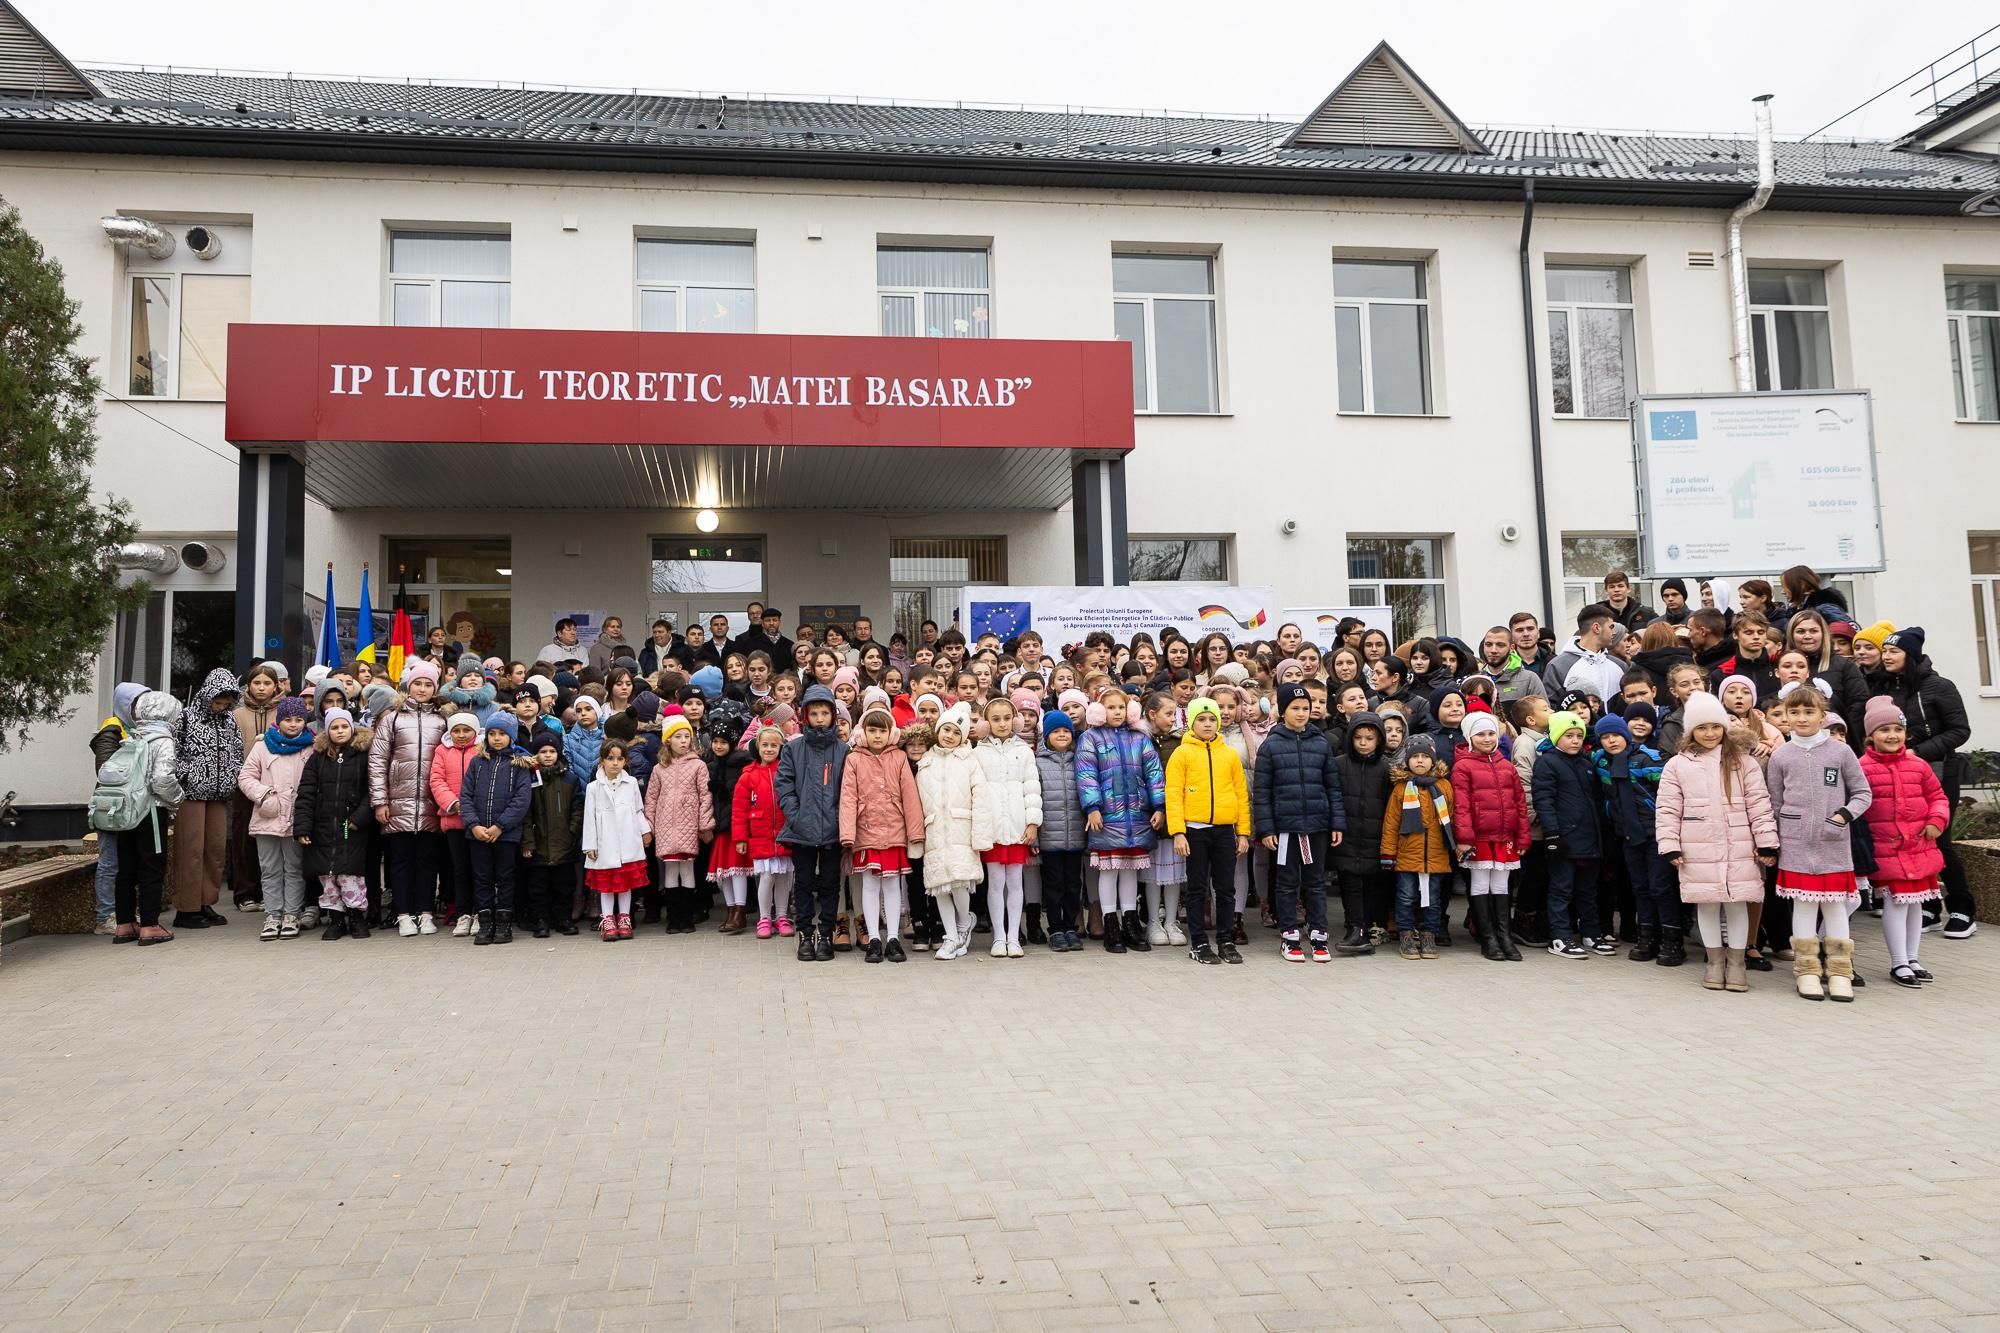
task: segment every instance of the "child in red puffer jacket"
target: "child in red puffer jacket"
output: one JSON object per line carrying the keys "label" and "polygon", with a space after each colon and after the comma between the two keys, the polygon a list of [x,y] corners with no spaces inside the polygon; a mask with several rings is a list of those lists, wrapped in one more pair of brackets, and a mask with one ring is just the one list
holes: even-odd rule
{"label": "child in red puffer jacket", "polygon": [[1949,825],[1951,810],[1939,780],[1928,763],[1908,750],[1905,717],[1892,699],[1880,695],[1868,702],[1864,715],[1868,746],[1858,762],[1874,796],[1863,817],[1873,839],[1876,872],[1871,881],[1881,903],[1884,938],[1892,961],[1891,980],[1912,989],[1934,978],[1918,961],[1923,903],[1941,897],[1938,881],[1945,862],[1936,842]]}
{"label": "child in red puffer jacket", "polygon": [[1510,878],[1530,841],[1527,803],[1519,775],[1511,759],[1500,752],[1500,723],[1490,711],[1475,711],[1466,713],[1460,725],[1467,744],[1456,750],[1450,771],[1456,796],[1459,856],[1470,875],[1470,909],[1486,960],[1519,961],[1521,957],[1510,936],[1508,894]]}
{"label": "child in red puffer jacket", "polygon": [[733,800],[731,827],[739,853],[750,858],[757,883],[759,917],[756,932],[757,939],[792,936],[795,928],[788,914],[794,870],[788,846],[777,841],[785,823],[775,793],[776,768],[785,743],[784,733],[776,726],[764,726],[757,734],[755,742],[756,761],[744,770],[737,783]]}

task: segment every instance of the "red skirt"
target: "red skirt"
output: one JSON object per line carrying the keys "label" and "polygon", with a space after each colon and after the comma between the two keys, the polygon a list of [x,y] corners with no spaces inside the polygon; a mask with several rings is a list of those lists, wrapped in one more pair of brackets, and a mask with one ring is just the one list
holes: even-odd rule
{"label": "red skirt", "polygon": [[851,868],[853,872],[871,872],[884,877],[893,877],[907,875],[912,868],[906,850],[901,847],[879,849],[856,849],[852,855]]}
{"label": "red skirt", "polygon": [[1779,897],[1809,901],[1842,901],[1859,891],[1853,871],[1811,873],[1788,870],[1780,868],[1776,876],[1776,887]]}
{"label": "red skirt", "polygon": [[713,877],[728,874],[748,874],[752,862],[747,854],[737,853],[735,840],[723,833],[711,845],[709,872]]}
{"label": "red skirt", "polygon": [[982,863],[989,865],[1026,865],[1030,859],[1030,848],[1024,843],[998,845],[982,853]]}
{"label": "red skirt", "polygon": [[1509,841],[1497,839],[1475,839],[1472,844],[1473,855],[1471,863],[1475,866],[1494,866],[1510,868],[1519,864],[1520,854]]}
{"label": "red skirt", "polygon": [[626,863],[617,867],[602,869],[586,868],[585,879],[586,888],[590,891],[600,893],[615,893],[636,891],[649,883],[648,867],[644,861]]}
{"label": "red skirt", "polygon": [[1914,901],[1920,902],[1940,899],[1943,895],[1935,876],[1920,879],[1900,880],[1886,880],[1878,879],[1871,881],[1875,890],[1897,902]]}

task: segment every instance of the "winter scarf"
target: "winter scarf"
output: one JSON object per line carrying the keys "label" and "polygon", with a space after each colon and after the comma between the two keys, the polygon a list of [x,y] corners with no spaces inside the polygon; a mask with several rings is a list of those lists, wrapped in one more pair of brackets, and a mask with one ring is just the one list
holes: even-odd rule
{"label": "winter scarf", "polygon": [[1420,776],[1412,774],[1404,781],[1401,802],[1399,833],[1407,835],[1424,833],[1422,807],[1426,789],[1433,805],[1440,831],[1446,836],[1450,836],[1450,821],[1448,807],[1441,792],[1436,789],[1439,774],[1434,772]]}
{"label": "winter scarf", "polygon": [[312,747],[316,738],[311,727],[303,728],[296,737],[287,737],[275,724],[265,730],[262,739],[268,750],[273,756],[284,756],[298,753]]}
{"label": "winter scarf", "polygon": [[231,711],[215,712],[211,701],[222,695],[240,692],[234,675],[224,668],[214,668],[203,681],[190,705],[183,710],[173,726],[176,751],[175,775],[189,799],[197,801],[223,801],[235,793],[244,757],[241,734]]}

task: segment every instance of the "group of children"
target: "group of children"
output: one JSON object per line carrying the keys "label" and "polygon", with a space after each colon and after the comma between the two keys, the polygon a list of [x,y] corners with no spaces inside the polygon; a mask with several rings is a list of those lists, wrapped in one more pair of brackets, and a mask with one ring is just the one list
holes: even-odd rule
{"label": "group of children", "polygon": [[[1097,937],[1111,954],[1181,945],[1198,964],[1239,963],[1253,886],[1290,962],[1370,953],[1390,935],[1403,958],[1430,959],[1450,943],[1448,904],[1459,895],[1485,958],[1518,962],[1517,935],[1569,960],[1617,952],[1608,917],[1622,892],[1636,961],[1685,962],[1683,905],[1693,906],[1710,990],[1745,991],[1768,877],[1791,907],[1790,951],[1801,996],[1853,999],[1851,915],[1864,886],[1880,900],[1896,983],[1919,987],[1920,903],[1934,897],[1949,809],[1932,767],[1911,755],[1896,704],[1872,698],[1858,760],[1823,680],[1795,672],[1765,709],[1738,675],[1710,695],[1698,671],[1669,675],[1670,712],[1642,680],[1610,697],[1511,692],[1465,653],[1446,663],[1423,641],[1397,655],[1274,644],[1191,643],[1170,631],[1120,646],[1100,632],[1053,659],[1031,631],[1006,644],[945,633],[907,658],[802,644],[783,668],[760,649],[699,666],[668,659],[649,677],[622,654],[601,668],[460,658],[448,685],[434,660],[415,660],[394,689],[365,663],[309,673],[305,698],[273,663],[208,681],[176,728],[178,791],[158,790],[179,838],[204,844],[191,873],[204,877],[224,844],[189,807],[239,796],[240,833],[254,846],[268,940],[325,924],[322,939],[368,936],[388,883],[399,935],[436,934],[440,875],[451,932],[487,945],[511,942],[517,907],[538,938],[592,921],[605,942],[633,939],[635,914],[690,932],[720,890],[724,933],[795,939],[800,961],[825,961],[856,945],[868,962],[905,962],[905,946],[956,960],[988,929],[993,958],[1022,958],[1027,943],[1066,953]],[[121,685],[100,742],[137,730],[142,687]],[[212,888],[175,926],[220,923]],[[1347,930],[1336,943],[1327,912],[1329,890],[1340,893]],[[114,940],[139,935],[121,893]],[[191,763],[233,775],[230,793]],[[137,848],[131,877],[143,885],[149,858]]]}

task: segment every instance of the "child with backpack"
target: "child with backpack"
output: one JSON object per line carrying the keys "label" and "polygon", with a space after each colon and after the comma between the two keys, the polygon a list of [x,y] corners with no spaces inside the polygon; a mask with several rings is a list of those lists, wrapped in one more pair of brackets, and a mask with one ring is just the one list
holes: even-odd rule
{"label": "child with backpack", "polygon": [[114,943],[160,944],[175,938],[173,933],[158,924],[166,866],[164,825],[173,822],[184,795],[176,776],[177,758],[174,731],[181,709],[178,702],[163,692],[146,690],[132,701],[129,733],[99,768],[90,808],[91,827],[116,837],[118,849],[117,873],[114,889]]}
{"label": "child with backpack", "polygon": [[295,808],[302,776],[315,738],[306,725],[311,708],[303,698],[287,695],[276,702],[273,722],[255,742],[239,769],[238,788],[251,804],[247,831],[253,841],[260,870],[265,916],[259,940],[295,939],[300,933],[299,918],[304,908],[303,849],[294,836]]}

